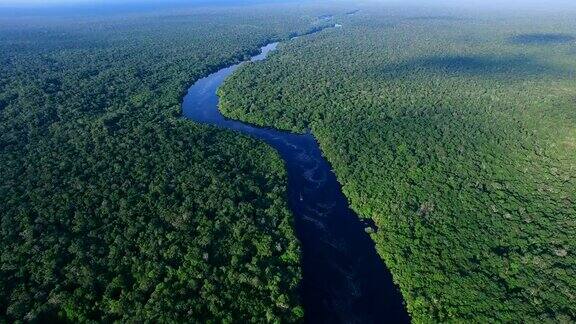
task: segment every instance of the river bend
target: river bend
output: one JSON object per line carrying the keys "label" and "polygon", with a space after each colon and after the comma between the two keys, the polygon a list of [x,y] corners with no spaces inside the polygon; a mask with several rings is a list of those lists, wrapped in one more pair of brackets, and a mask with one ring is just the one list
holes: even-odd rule
{"label": "river bend", "polygon": [[[189,90],[183,101],[183,113],[185,117],[197,122],[235,131],[263,141],[276,149],[284,160],[288,175],[288,204],[295,218],[296,233],[301,243],[303,278],[301,285],[301,295],[307,323],[408,323],[409,319],[400,294],[388,270],[377,253],[373,242],[364,229],[370,225],[362,221],[350,208],[330,165],[323,156],[315,139],[312,134],[298,134],[250,125],[239,121],[227,119],[219,112],[217,90],[220,86],[242,63],[222,69],[196,82]],[[278,43],[271,43],[261,48],[261,53],[251,58],[252,62],[264,60],[277,47]]]}

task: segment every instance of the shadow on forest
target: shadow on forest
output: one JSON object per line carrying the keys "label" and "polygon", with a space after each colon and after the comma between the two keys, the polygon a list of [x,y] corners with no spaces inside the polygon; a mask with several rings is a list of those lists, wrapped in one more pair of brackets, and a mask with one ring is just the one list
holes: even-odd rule
{"label": "shadow on forest", "polygon": [[543,45],[562,44],[571,42],[576,40],[574,36],[568,34],[554,33],[534,33],[530,34],[522,34],[514,36],[509,39],[510,43],[514,44],[527,45]]}
{"label": "shadow on forest", "polygon": [[540,63],[530,58],[522,56],[487,56],[473,55],[469,56],[461,55],[451,55],[447,56],[436,56],[414,59],[407,62],[387,65],[377,71],[379,73],[391,74],[395,76],[407,75],[420,73],[424,70],[430,70],[436,72],[455,74],[462,74],[499,77],[504,76],[508,77],[532,75],[548,75],[561,73],[557,69]]}

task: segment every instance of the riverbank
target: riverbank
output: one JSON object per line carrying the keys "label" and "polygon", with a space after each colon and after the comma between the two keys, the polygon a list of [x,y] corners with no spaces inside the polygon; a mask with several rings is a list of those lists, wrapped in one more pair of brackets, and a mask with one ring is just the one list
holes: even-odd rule
{"label": "riverbank", "polygon": [[[221,84],[241,66],[237,64],[225,68],[196,82],[189,90],[183,101],[184,116],[195,121],[238,132],[261,140],[275,148],[284,161],[288,174],[288,202],[295,219],[296,232],[302,246],[302,258],[303,278],[301,290],[307,322],[319,322],[350,321],[371,322],[386,320],[397,323],[404,323],[409,321],[401,296],[393,282],[390,274],[374,248],[374,243],[366,232],[366,226],[350,208],[330,165],[323,156],[314,137],[310,134],[298,134],[267,128],[263,128],[226,118],[220,113],[217,92]],[[252,62],[263,60],[276,48],[277,42],[262,47],[261,54],[253,57]]]}

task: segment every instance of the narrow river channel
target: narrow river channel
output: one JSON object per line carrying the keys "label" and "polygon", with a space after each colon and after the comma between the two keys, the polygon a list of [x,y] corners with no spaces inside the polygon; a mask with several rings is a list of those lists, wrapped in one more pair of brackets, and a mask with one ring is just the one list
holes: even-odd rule
{"label": "narrow river channel", "polygon": [[[295,218],[296,231],[302,247],[303,281],[300,285],[306,323],[408,323],[409,319],[400,293],[393,283],[391,275],[378,255],[373,242],[364,229],[371,225],[364,222],[351,210],[328,161],[323,157],[313,134],[299,134],[258,127],[225,118],[219,113],[217,89],[242,63],[222,69],[196,82],[189,90],[183,101],[183,112],[185,117],[197,122],[235,131],[261,140],[275,148],[284,160],[288,173],[288,192],[289,206]],[[261,48],[261,54],[252,57],[251,62],[264,60],[277,47],[278,43],[271,43]]]}

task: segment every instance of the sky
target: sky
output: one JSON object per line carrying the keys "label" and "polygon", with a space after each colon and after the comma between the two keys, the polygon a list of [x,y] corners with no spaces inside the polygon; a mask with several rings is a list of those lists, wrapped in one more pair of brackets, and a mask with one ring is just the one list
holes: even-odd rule
{"label": "sky", "polygon": [[124,0],[120,1],[106,0],[0,0],[0,6],[12,6],[16,7],[25,6],[44,6],[63,5],[86,4],[97,4],[116,3],[120,2],[125,3],[137,3],[135,2],[142,3],[160,2],[162,1],[146,0]]}
{"label": "sky", "polygon": [[65,4],[76,4],[81,3],[94,2],[94,0],[0,0],[0,5],[7,6],[33,6],[44,5]]}
{"label": "sky", "polygon": [[[0,0],[0,6],[7,7],[46,7],[62,5],[96,5],[111,4],[115,5],[122,4],[122,5],[129,4],[159,4],[182,3],[189,3],[191,4],[199,2],[203,3],[216,2],[226,2],[231,3],[248,2],[245,0],[241,1],[235,0],[214,0],[210,1],[206,0],[133,0]],[[269,2],[275,2],[274,0]]]}
{"label": "sky", "polygon": [[[68,4],[72,4],[95,3],[103,3],[107,0],[0,0],[0,5],[20,6],[20,5],[24,6],[35,5],[47,5]],[[121,2],[130,2],[128,0]],[[112,2],[111,0],[106,2]],[[134,2],[136,1],[131,1]],[[144,1],[139,1],[142,2]],[[149,2],[151,1],[146,1]]]}
{"label": "sky", "polygon": [[[67,7],[80,5],[83,6],[97,6],[110,5],[117,6],[119,5],[128,6],[137,4],[142,5],[155,6],[160,5],[164,6],[172,4],[193,4],[197,3],[206,4],[242,4],[256,2],[260,3],[285,2],[289,0],[0,0],[0,8],[12,7],[29,8],[53,7],[62,6]],[[576,7],[576,0],[360,0],[359,2],[423,5],[444,5],[460,7],[493,8],[503,7],[512,8],[529,8],[556,9],[572,7]]]}
{"label": "sky", "polygon": [[[522,5],[528,4],[533,5],[541,4],[544,5],[552,5],[571,4],[576,0],[409,0],[405,1],[393,0],[373,0],[367,2],[393,3],[397,3],[401,2],[412,3],[430,4],[439,3],[457,3],[482,6],[484,4],[495,4],[502,3]],[[154,3],[177,2],[173,0],[89,0],[0,0],[0,5],[5,6],[42,6],[80,4],[95,4],[118,3]],[[226,1],[229,2],[244,2],[241,0],[236,1]],[[196,1],[190,0],[191,4]],[[268,1],[271,2],[279,2],[277,1]],[[181,3],[185,1],[177,1]]]}

